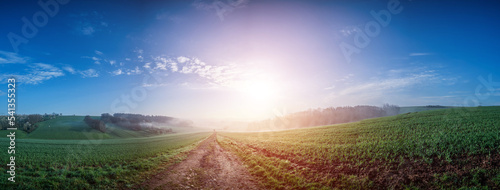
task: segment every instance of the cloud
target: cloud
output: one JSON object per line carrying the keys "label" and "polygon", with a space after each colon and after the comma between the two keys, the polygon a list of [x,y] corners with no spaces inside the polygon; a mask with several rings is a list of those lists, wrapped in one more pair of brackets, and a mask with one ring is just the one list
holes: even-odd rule
{"label": "cloud", "polygon": [[89,78],[98,77],[99,75],[97,71],[93,69],[86,69],[88,70],[84,70],[79,72],[82,76],[84,78]]}
{"label": "cloud", "polygon": [[111,60],[108,62],[112,65],[113,65],[117,62],[115,60]]}
{"label": "cloud", "polygon": [[359,31],[359,26],[347,26],[343,28],[338,31],[345,37],[348,37],[353,34],[357,32],[358,29]]}
{"label": "cloud", "polygon": [[140,68],[136,66],[134,70],[127,70],[126,74],[129,75],[135,75],[140,74],[143,72],[139,69]]}
{"label": "cloud", "polygon": [[0,96],[2,96],[6,94],[6,93],[0,90]]}
{"label": "cloud", "polygon": [[198,58],[182,56],[173,57],[163,56],[157,56],[152,58],[151,62],[147,61],[142,67],[149,73],[160,73],[162,74],[175,73],[193,76],[197,76],[203,78],[208,84],[220,86],[229,86],[229,84],[238,74],[238,72],[235,72],[234,66],[223,66],[211,65],[206,63]]}
{"label": "cloud", "polygon": [[170,67],[172,71],[173,72],[177,72],[178,71],[178,67],[176,62],[170,62]]}
{"label": "cloud", "polygon": [[354,76],[354,74],[349,74],[339,79],[335,80],[337,82],[344,82],[348,80]]}
{"label": "cloud", "polygon": [[70,66],[66,66],[62,68],[64,69],[62,70],[64,70],[72,74],[75,74],[76,72],[74,68]]}
{"label": "cloud", "polygon": [[409,56],[422,56],[433,55],[433,53],[410,53]]}
{"label": "cloud", "polygon": [[[176,72],[179,70],[178,67],[178,63],[169,58],[165,58],[160,56],[154,58],[154,60],[156,65],[157,66],[153,69],[166,70],[170,69],[171,72]],[[176,59],[177,60],[181,60],[178,62],[184,63],[191,59],[181,56]]]}
{"label": "cloud", "polygon": [[174,23],[179,23],[183,21],[184,19],[180,17],[175,15],[171,15],[167,12],[163,12],[156,14],[156,20],[167,20]]}
{"label": "cloud", "polygon": [[[397,69],[389,70],[378,74],[370,78],[363,78],[365,76],[359,76],[364,80],[351,80],[350,85],[343,82],[335,84],[335,89],[331,89],[322,99],[323,103],[334,104],[339,106],[357,104],[368,104],[372,105],[376,104],[405,102],[406,106],[415,103],[419,104],[423,102],[423,99],[411,99],[415,90],[427,88],[436,88],[445,85],[451,85],[443,82],[443,79],[452,79],[449,77],[445,76],[434,70],[422,68],[423,67],[415,67],[413,68]],[[412,93],[411,95],[407,93]]]}
{"label": "cloud", "polygon": [[95,28],[89,25],[87,25],[89,23],[85,23],[87,24],[84,26],[82,26],[80,30],[83,35],[85,35],[89,36],[93,34],[96,30],[94,29]]}
{"label": "cloud", "polygon": [[143,71],[139,69],[140,68],[136,66],[134,69],[118,69],[110,73],[114,76],[126,74],[127,75],[137,75],[142,73]]}
{"label": "cloud", "polygon": [[152,88],[157,87],[167,86],[170,84],[161,83],[157,83],[153,84],[149,83],[144,83],[140,86],[148,88],[154,87]]}
{"label": "cloud", "polygon": [[[160,76],[166,76],[172,73],[180,74],[191,77],[198,77],[197,82],[203,81],[203,85],[209,85],[213,87],[222,86],[228,87],[233,86],[235,79],[243,77],[239,74],[248,73],[248,70],[242,68],[238,69],[237,65],[233,64],[218,65],[208,64],[200,59],[195,57],[179,56],[172,57],[163,55],[159,56],[147,56],[144,60],[144,65],[137,67],[133,70],[127,70],[121,69],[124,73],[129,75],[140,74],[145,71],[151,74],[156,74]],[[137,49],[133,51],[140,55],[145,54],[141,49]]]}
{"label": "cloud", "polygon": [[19,56],[17,53],[12,52],[2,51],[0,49],[0,64],[15,63],[26,63],[27,59],[27,58]]}
{"label": "cloud", "polygon": [[184,63],[190,60],[189,58],[183,56],[179,56],[177,59],[178,62],[180,63]]}
{"label": "cloud", "polygon": [[141,55],[145,52],[144,51],[143,49],[137,49],[133,51],[140,55]]}
{"label": "cloud", "polygon": [[238,73],[235,69],[230,66],[223,66],[209,65],[197,58],[191,58],[183,64],[178,65],[173,62],[170,63],[172,71],[184,74],[193,74],[203,78],[207,79],[210,83],[223,86],[229,86],[231,82],[235,79]]}
{"label": "cloud", "polygon": [[226,16],[234,10],[236,9],[245,7],[247,3],[248,4],[249,0],[242,0],[228,1],[208,0],[195,0],[192,4],[196,9],[203,10],[214,11],[216,14],[220,19],[220,20],[224,20],[225,15]]}
{"label": "cloud", "polygon": [[393,89],[401,89],[409,87],[418,84],[437,80],[437,75],[434,73],[429,73],[423,72],[425,73],[414,74],[407,76],[399,78],[392,78],[380,80],[371,80],[371,82],[366,83],[355,86],[349,87],[341,91],[340,90],[340,95],[348,95],[360,93],[370,93],[376,91],[388,90]]}
{"label": "cloud", "polygon": [[108,23],[102,20],[105,18],[99,13],[96,11],[92,11],[94,12],[87,12],[79,14],[75,14],[69,15],[75,19],[75,21],[73,25],[74,26],[74,30],[79,34],[87,36],[93,36],[96,32],[103,31],[104,29],[108,27]]}
{"label": "cloud", "polygon": [[335,89],[335,87],[337,86],[334,85],[324,88],[324,90],[330,90]]}
{"label": "cloud", "polygon": [[101,60],[103,59],[93,56],[82,56],[82,58],[90,59],[94,61],[95,64],[101,64]]}
{"label": "cloud", "polygon": [[120,69],[118,69],[116,70],[111,73],[115,76],[123,74],[123,71]]}
{"label": "cloud", "polygon": [[95,50],[95,54],[99,55],[103,55],[103,53],[101,51]]}
{"label": "cloud", "polygon": [[156,67],[153,69],[166,70],[167,70],[167,63],[160,62],[156,62]]}
{"label": "cloud", "polygon": [[60,69],[54,66],[48,64],[40,63],[35,63],[30,65],[28,70],[26,74],[23,74],[13,75],[16,79],[18,81],[22,83],[31,84],[38,84],[43,83],[43,81],[62,76],[64,76],[64,72]]}
{"label": "cloud", "polygon": [[102,59],[95,57],[91,57],[91,58],[94,62],[96,64],[101,64],[100,60]]}

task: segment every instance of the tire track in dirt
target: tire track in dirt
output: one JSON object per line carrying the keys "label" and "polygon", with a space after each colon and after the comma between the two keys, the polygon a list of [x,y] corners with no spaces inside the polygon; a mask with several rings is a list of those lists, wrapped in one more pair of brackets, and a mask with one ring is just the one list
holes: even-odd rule
{"label": "tire track in dirt", "polygon": [[215,133],[199,144],[198,147],[191,151],[185,160],[168,168],[168,169],[156,175],[151,179],[142,184],[149,189],[262,189],[258,183],[248,172],[239,159],[239,158],[220,147],[216,140],[216,133]]}

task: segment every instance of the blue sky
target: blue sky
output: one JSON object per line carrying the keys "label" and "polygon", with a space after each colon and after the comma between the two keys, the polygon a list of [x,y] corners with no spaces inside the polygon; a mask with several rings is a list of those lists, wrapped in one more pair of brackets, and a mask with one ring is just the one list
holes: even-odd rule
{"label": "blue sky", "polygon": [[[405,106],[438,104],[451,106],[500,105],[500,61],[498,32],[500,28],[500,3],[493,1],[373,1],[254,1],[250,0],[134,1],[71,1],[42,0],[41,6],[37,1],[10,1],[1,3],[0,58],[0,98],[7,99],[7,78],[14,76],[18,81],[16,91],[17,112],[22,114],[39,113],[59,113],[80,115],[123,112],[173,116],[186,118],[251,120],[317,107],[394,104]],[[0,107],[7,107],[6,101],[0,101]],[[383,15],[376,18],[372,13]],[[8,113],[5,108],[0,114]]]}

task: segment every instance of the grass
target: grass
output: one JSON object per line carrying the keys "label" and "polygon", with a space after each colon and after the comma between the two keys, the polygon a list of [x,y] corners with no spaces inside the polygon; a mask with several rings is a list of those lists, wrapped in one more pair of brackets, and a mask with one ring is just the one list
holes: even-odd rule
{"label": "grass", "polygon": [[221,145],[239,156],[252,174],[262,181],[263,185],[271,189],[335,189],[391,189],[418,188],[422,189],[499,188],[500,164],[500,107],[481,107],[477,108],[456,108],[425,111],[381,118],[370,119],[352,123],[303,129],[274,132],[236,133],[219,133],[218,141]]}
{"label": "grass", "polygon": [[[25,139],[16,139],[16,184],[7,183],[8,174],[5,166],[0,169],[0,189],[64,189],[68,188],[77,189],[102,189],[135,188],[149,176],[175,162],[183,159],[183,153],[193,148],[203,139],[207,138],[211,133],[196,133],[192,134],[173,134],[150,137],[138,138],[83,140],[61,140],[29,139],[30,135]],[[7,151],[0,151],[1,163],[8,163],[8,156]],[[9,141],[5,138],[0,138],[1,147],[8,147]],[[66,118],[70,126],[71,118]],[[48,134],[50,130],[42,131]],[[47,122],[42,128],[51,123]]]}

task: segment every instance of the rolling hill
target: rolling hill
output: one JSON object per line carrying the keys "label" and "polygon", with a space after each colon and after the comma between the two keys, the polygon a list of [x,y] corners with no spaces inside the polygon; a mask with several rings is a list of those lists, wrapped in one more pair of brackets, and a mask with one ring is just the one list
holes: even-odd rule
{"label": "rolling hill", "polygon": [[[126,138],[135,138],[155,136],[153,134],[142,131],[135,131],[122,128],[110,123],[106,124],[106,133],[103,133],[95,129],[90,128],[83,120],[85,116],[58,116],[60,117],[38,123],[39,127],[28,135],[26,132],[19,130],[16,131],[16,138],[37,139],[69,140],[72,139],[103,139]],[[175,129],[174,132],[186,132],[186,129],[182,129],[171,127]],[[7,135],[9,131],[1,130],[0,135]],[[93,116],[94,119],[99,119],[99,116]],[[170,126],[161,126],[165,128]]]}

